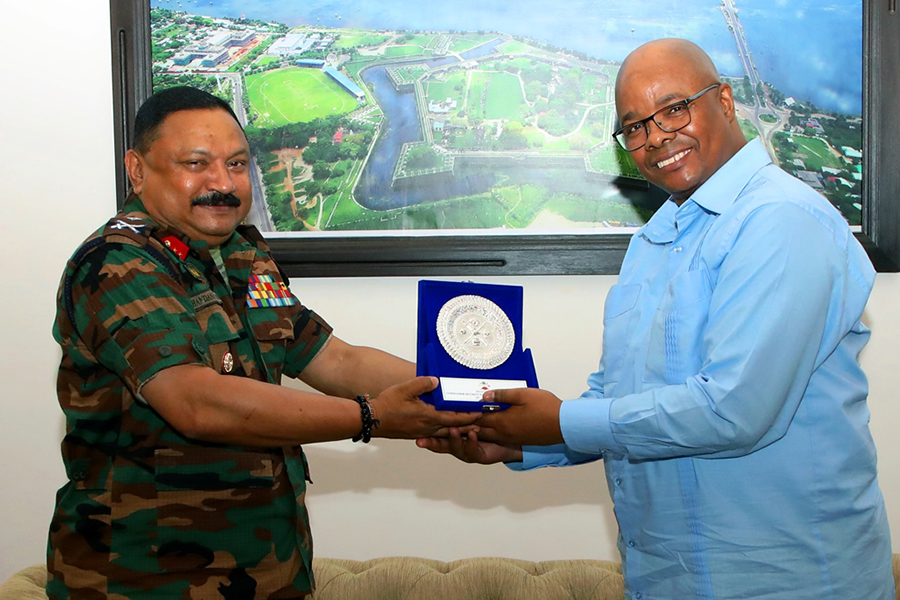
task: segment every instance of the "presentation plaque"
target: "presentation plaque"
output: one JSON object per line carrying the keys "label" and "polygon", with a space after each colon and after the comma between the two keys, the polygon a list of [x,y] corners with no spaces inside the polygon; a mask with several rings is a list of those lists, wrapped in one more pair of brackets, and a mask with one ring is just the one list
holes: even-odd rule
{"label": "presentation plaque", "polygon": [[438,388],[421,398],[441,410],[468,411],[486,411],[503,410],[507,406],[497,403],[484,403],[481,397],[486,390],[528,387],[539,387],[530,350],[522,348],[523,288],[518,286],[423,280],[419,283],[417,375],[435,375],[440,381]]}

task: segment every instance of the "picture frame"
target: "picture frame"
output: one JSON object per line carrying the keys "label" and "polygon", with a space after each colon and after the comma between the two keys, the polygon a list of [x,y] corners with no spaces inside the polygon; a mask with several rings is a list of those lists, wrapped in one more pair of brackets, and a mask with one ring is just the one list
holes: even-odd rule
{"label": "picture frame", "polygon": [[[305,236],[302,232],[293,237],[267,236],[268,244],[290,277],[555,275],[617,274],[631,236],[631,231],[571,233],[459,233],[452,230],[420,233],[399,230],[369,235],[352,235],[332,237]],[[856,233],[879,272],[900,271],[900,170],[896,169],[900,153],[891,133],[900,130],[900,109],[895,101],[900,91],[896,75],[900,70],[900,16],[896,12],[896,0],[877,0],[862,2],[863,42],[863,117],[861,222]],[[151,95],[152,79],[150,20],[150,0],[110,0],[114,122],[114,131],[117,156],[123,156],[131,138],[134,114],[142,101]],[[126,176],[120,163],[116,171],[118,200],[120,207],[129,189]]]}

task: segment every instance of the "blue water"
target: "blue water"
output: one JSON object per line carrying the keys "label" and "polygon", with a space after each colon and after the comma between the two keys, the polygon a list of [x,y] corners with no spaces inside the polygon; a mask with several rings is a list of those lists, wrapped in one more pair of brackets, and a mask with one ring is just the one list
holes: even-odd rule
{"label": "blue water", "polygon": [[[539,185],[558,192],[598,197],[598,180],[590,178],[581,163],[575,163],[567,168],[562,166],[538,168],[513,164],[496,165],[479,161],[457,160],[452,177],[429,182],[417,181],[418,185],[400,189],[392,188],[392,173],[403,144],[423,139],[413,92],[397,92],[387,79],[384,65],[363,70],[362,77],[375,96],[385,116],[384,127],[366,164],[355,192],[356,199],[361,205],[374,210],[385,210],[486,192],[502,177],[521,185]],[[605,183],[607,189],[600,195],[608,199],[643,206],[651,205],[655,208],[665,198],[645,186],[618,187],[611,179]],[[461,55],[464,61],[489,54],[503,41],[498,38]],[[431,68],[459,61],[455,56],[426,61]]]}
{"label": "blue water", "polygon": [[[422,141],[423,137],[413,92],[398,93],[389,82],[383,66],[369,68],[363,72],[362,77],[374,94],[379,106],[386,116],[383,134],[379,136],[360,179],[356,192],[357,200],[368,208],[379,210],[409,206],[419,203],[480,193],[490,189],[497,178],[492,172],[469,173],[465,176],[442,181],[440,185],[401,190],[394,190],[391,186],[394,167],[404,143]],[[502,40],[499,39],[462,54],[466,60],[489,54]],[[437,67],[459,61],[454,56],[427,61],[429,67]]]}
{"label": "blue water", "polygon": [[[180,9],[176,0],[152,0],[152,5],[216,17],[247,18],[281,22],[290,25],[320,25],[344,28],[428,30],[496,31],[525,36],[603,59],[620,61],[638,44],[661,37],[685,37],[703,46],[724,75],[743,76],[732,34],[728,31],[717,0],[566,0],[557,3],[544,0],[421,0],[413,4],[405,0],[309,0],[299,3],[288,0],[182,0]],[[741,22],[761,76],[787,95],[825,108],[855,114],[861,113],[862,89],[862,0],[735,0]]]}

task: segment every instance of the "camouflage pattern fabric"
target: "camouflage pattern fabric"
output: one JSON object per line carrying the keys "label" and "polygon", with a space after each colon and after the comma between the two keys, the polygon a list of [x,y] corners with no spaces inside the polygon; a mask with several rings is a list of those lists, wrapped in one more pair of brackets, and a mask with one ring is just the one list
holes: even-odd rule
{"label": "camouflage pattern fabric", "polygon": [[242,226],[220,250],[228,281],[223,278],[205,243],[192,241],[178,231],[158,227],[144,211],[139,199],[132,198],[126,208],[85,242],[68,263],[60,288],[54,335],[63,352],[58,378],[58,397],[68,425],[61,449],[69,481],[58,492],[48,543],[49,598],[298,598],[312,589],[312,543],[304,501],[307,476],[306,460],[300,447],[268,448],[240,447],[200,442],[183,437],[140,398],[140,387],[164,368],[186,364],[205,365],[219,372],[278,384],[282,375],[297,376],[323,346],[332,328],[292,296],[262,237],[254,228]]}

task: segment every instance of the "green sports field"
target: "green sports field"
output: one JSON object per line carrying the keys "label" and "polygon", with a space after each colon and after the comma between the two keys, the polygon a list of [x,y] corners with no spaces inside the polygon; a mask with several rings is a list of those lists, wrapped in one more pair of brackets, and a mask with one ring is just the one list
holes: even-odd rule
{"label": "green sports field", "polygon": [[316,69],[290,67],[252,75],[246,77],[247,92],[252,110],[257,114],[256,125],[264,127],[269,126],[278,126],[298,122],[308,122],[318,117],[347,113],[357,108],[358,102],[353,96],[324,73]]}

